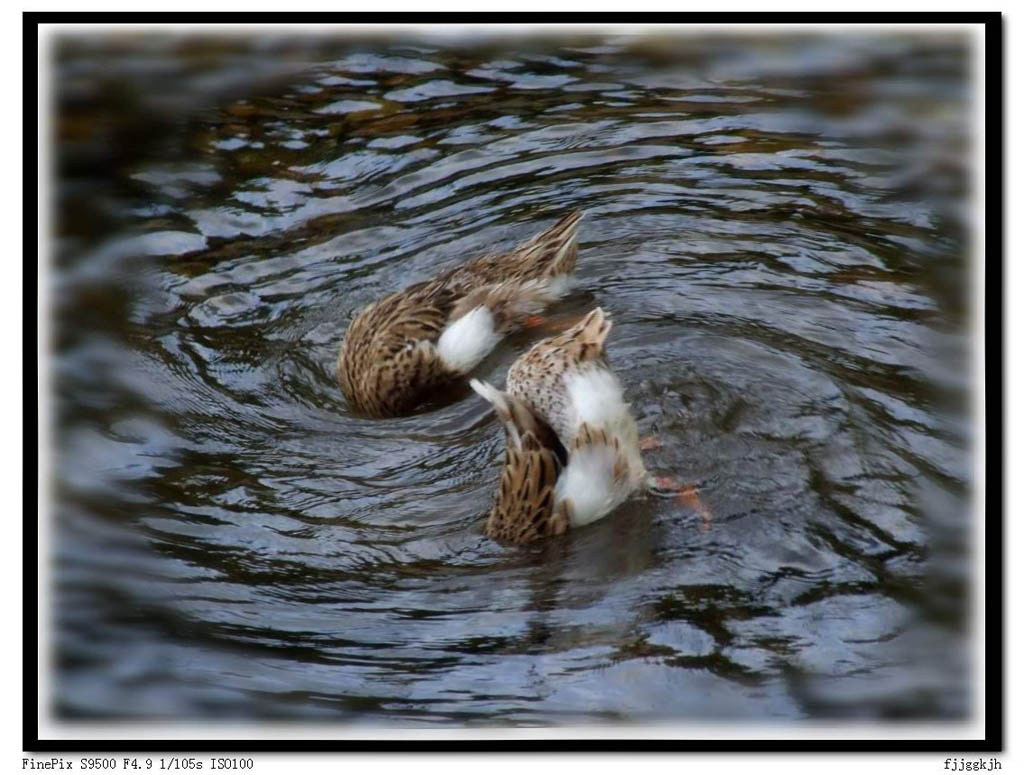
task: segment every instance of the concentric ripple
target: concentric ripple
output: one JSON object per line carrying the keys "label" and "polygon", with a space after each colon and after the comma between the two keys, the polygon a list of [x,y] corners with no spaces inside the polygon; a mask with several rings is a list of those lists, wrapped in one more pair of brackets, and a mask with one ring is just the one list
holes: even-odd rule
{"label": "concentric ripple", "polygon": [[[55,574],[56,707],[65,717],[302,717],[410,724],[537,724],[648,719],[962,717],[969,711],[965,621],[970,474],[964,294],[970,212],[966,198],[968,45],[956,36],[847,35],[798,37],[586,38],[491,42],[304,39],[64,39],[56,57],[60,162],[53,387],[57,400]],[[486,405],[467,389],[413,416],[384,421],[352,416],[335,382],[334,361],[347,323],[363,304],[487,250],[514,245],[572,209],[583,209],[577,291],[557,313],[569,317],[601,304],[615,322],[608,349],[644,433],[659,436],[648,467],[698,484],[712,524],[672,499],[638,498],[598,524],[537,545],[509,549],[483,537],[504,441]],[[523,333],[503,343],[478,372],[498,385],[512,360],[536,338]]]}

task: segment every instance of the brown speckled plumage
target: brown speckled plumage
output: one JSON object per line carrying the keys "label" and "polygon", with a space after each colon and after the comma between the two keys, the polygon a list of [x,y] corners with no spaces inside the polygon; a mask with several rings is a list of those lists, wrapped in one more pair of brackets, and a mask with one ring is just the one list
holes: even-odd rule
{"label": "brown speckled plumage", "polygon": [[506,432],[505,460],[494,505],[485,526],[485,533],[495,540],[515,544],[527,543],[540,538],[565,532],[570,525],[567,504],[555,505],[555,486],[563,468],[563,451],[554,433],[522,402],[488,385],[474,380],[473,388],[491,403]]}
{"label": "brown speckled plumage", "polygon": [[493,404],[507,435],[506,457],[495,502],[485,531],[491,538],[518,544],[562,532],[570,527],[588,524],[613,510],[648,480],[640,455],[635,423],[622,396],[621,387],[605,361],[604,344],[612,324],[600,307],[562,334],[543,340],[516,361],[508,372],[506,393],[473,379],[472,388]]}
{"label": "brown speckled plumage", "polygon": [[542,233],[508,252],[483,256],[448,271],[438,277],[394,293],[363,308],[352,321],[340,349],[337,367],[339,385],[353,408],[370,416],[391,416],[410,411],[432,391],[461,375],[441,359],[435,345],[447,326],[481,304],[490,310],[497,333],[504,334],[521,327],[525,319],[541,311],[552,300],[547,282],[572,272],[576,257],[575,238],[582,212],[573,212]]}
{"label": "brown speckled plumage", "polygon": [[607,369],[604,345],[612,324],[601,308],[596,308],[577,324],[557,335],[538,342],[530,350],[515,361],[508,372],[506,388],[509,394],[524,402],[552,427],[566,446],[573,445],[575,435],[573,411],[569,404],[564,377],[569,372],[593,363]]}

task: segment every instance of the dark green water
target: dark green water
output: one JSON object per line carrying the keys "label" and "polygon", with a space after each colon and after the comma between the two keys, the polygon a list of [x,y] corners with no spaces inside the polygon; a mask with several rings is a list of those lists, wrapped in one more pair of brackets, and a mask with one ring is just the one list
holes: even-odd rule
{"label": "dark green water", "polygon": [[[66,38],[55,52],[57,156],[53,388],[56,403],[52,702],[61,717],[279,717],[410,724],[535,724],[656,719],[961,718],[971,711],[966,619],[970,577],[969,339],[965,331],[969,266],[969,50],[959,37],[866,36],[511,39],[472,44],[457,40]],[[648,457],[651,470],[699,483],[713,525],[670,500],[638,498],[596,525],[526,548],[505,548],[483,537],[504,441],[484,402],[467,390],[419,415],[384,422],[351,416],[333,378],[335,357],[348,320],[364,303],[488,249],[510,246],[575,208],[588,212],[580,230],[579,291],[564,304],[567,313],[603,306],[615,322],[608,349],[642,429],[664,443]],[[478,373],[496,384],[532,337],[523,334],[501,344]]]}

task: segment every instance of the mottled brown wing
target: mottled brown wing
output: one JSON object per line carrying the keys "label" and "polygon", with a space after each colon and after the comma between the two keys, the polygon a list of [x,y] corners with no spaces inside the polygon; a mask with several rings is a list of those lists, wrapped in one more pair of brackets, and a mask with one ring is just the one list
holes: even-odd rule
{"label": "mottled brown wing", "polygon": [[566,531],[569,524],[565,511],[554,508],[555,487],[565,459],[565,452],[554,433],[522,402],[486,383],[471,379],[470,384],[476,392],[490,402],[506,433],[506,454],[495,502],[485,528],[486,534],[496,540],[519,544]]}
{"label": "mottled brown wing", "polygon": [[373,416],[395,415],[412,409],[426,391],[451,378],[433,347],[446,323],[454,294],[443,280],[417,285],[373,303],[359,312],[346,333],[338,359],[338,381],[348,400],[360,411]]}
{"label": "mottled brown wing", "polygon": [[497,540],[515,544],[524,544],[544,537],[564,533],[570,524],[564,510],[555,508],[555,486],[562,468],[555,449],[544,445],[532,431],[523,432],[517,445],[510,438],[506,448],[506,458],[500,480],[498,494],[486,526],[487,535]]}
{"label": "mottled brown wing", "polygon": [[568,274],[573,271],[577,255],[576,239],[579,223],[583,215],[582,211],[574,211],[543,232],[524,242],[509,251],[486,255],[468,262],[455,270],[455,279],[461,283],[479,283],[481,279],[494,283],[512,280],[521,282],[532,279]]}

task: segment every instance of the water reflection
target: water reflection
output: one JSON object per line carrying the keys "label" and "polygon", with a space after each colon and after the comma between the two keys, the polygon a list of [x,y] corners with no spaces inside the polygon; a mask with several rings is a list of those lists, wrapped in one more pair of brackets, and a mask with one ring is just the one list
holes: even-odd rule
{"label": "water reflection", "polygon": [[[66,717],[295,717],[405,723],[525,724],[656,718],[749,719],[961,717],[969,711],[965,634],[969,478],[964,281],[967,266],[968,45],[958,35],[785,37],[583,38],[518,41],[119,37],[62,38],[56,49],[58,183],[53,282],[57,419],[55,569],[55,707]],[[597,525],[533,546],[511,550],[482,537],[504,441],[485,404],[468,392],[421,415],[378,422],[350,415],[334,379],[334,356],[348,320],[364,303],[494,246],[511,246],[562,211],[586,209],[572,313],[601,304],[616,322],[608,349],[644,432],[663,439],[650,468],[701,483],[713,527],[667,500],[637,500]],[[479,371],[496,385],[531,336],[506,341]]]}

